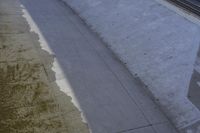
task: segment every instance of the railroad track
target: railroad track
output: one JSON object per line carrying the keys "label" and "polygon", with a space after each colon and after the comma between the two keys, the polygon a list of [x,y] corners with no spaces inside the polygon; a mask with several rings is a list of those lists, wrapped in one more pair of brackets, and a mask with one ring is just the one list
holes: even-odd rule
{"label": "railroad track", "polygon": [[200,16],[200,0],[168,0],[166,1],[172,2],[179,6],[184,8],[185,9],[186,9],[191,12],[199,16]]}

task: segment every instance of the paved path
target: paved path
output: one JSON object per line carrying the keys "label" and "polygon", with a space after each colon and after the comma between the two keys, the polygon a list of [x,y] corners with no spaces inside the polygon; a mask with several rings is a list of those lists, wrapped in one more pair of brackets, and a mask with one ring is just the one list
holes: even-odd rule
{"label": "paved path", "polygon": [[187,98],[188,92],[188,87],[190,82],[198,49],[200,40],[199,35],[200,35],[199,20],[189,13],[187,13],[179,8],[168,2],[170,0],[141,0],[139,1],[129,0],[63,0],[79,14],[108,44],[117,56],[125,63],[127,67],[133,75],[135,74],[148,86],[148,90],[152,93],[154,98],[158,101],[160,106],[165,109],[165,113],[178,129],[186,128],[200,120],[200,110]]}
{"label": "paved path", "polygon": [[139,83],[134,80],[127,70],[112,54],[104,45],[97,36],[90,32],[84,24],[68,7],[58,0],[42,0],[44,1],[36,0],[22,0],[22,3],[40,29],[44,37],[47,41],[50,47],[55,54],[64,71],[67,78],[73,88],[76,95],[91,128],[94,133],[103,133],[130,132],[134,133],[141,132],[174,133],[173,129],[154,103],[145,95]]}
{"label": "paved path", "polygon": [[[60,76],[57,80],[61,81],[65,78],[73,90],[77,99],[86,118],[90,128],[93,133],[176,133],[175,130],[165,116],[161,112],[151,99],[147,95],[142,85],[138,80],[134,79],[121,62],[108,50],[99,38],[86,27],[82,20],[75,14],[64,4],[58,0],[21,0],[21,2],[28,12],[37,26],[53,52],[55,57],[60,65],[62,69],[64,77]],[[55,86],[55,76],[50,69],[52,65],[52,57],[41,49],[36,42],[36,48],[39,53],[32,53],[29,51],[23,55],[23,58],[28,58],[31,54],[31,60],[34,55],[41,60],[44,67],[45,72],[37,72],[45,75],[37,79],[41,81],[44,78],[47,85]],[[70,126],[72,130],[68,131],[64,128],[63,132],[72,133],[82,133],[87,132],[84,125],[80,120],[80,116],[75,108],[71,116],[65,115],[59,116],[58,120],[63,122],[67,119],[68,124],[59,124],[62,126]],[[51,112],[49,109],[48,112],[56,114],[56,110],[62,110],[74,108],[69,102],[69,98],[64,94],[55,89],[49,94],[53,95],[53,99],[58,99],[55,104],[60,107],[55,109]],[[18,24],[14,15],[8,18],[10,18],[9,24],[13,27],[12,35],[20,38],[21,33],[24,33],[23,29],[26,28],[26,22]],[[18,7],[12,6],[16,0],[2,0],[0,3],[0,11],[4,7],[6,14],[13,11],[18,12]],[[27,40],[24,47],[30,45],[37,40],[37,37],[32,37],[31,39],[25,36],[24,39]],[[59,127],[52,127],[50,132],[61,132],[56,130]],[[15,45],[22,44],[18,40],[11,44],[18,43]],[[7,34],[2,28],[1,33]],[[45,95],[41,95],[40,98],[45,98]],[[7,52],[8,56],[13,52]],[[44,127],[44,132],[48,129]],[[72,118],[69,122],[68,117]],[[33,129],[36,126],[32,124]],[[57,93],[61,93],[60,95],[56,95]],[[42,123],[44,121],[37,120]],[[24,123],[16,123],[20,125]],[[19,67],[16,64],[16,69]],[[75,129],[77,125],[77,132]],[[68,114],[68,112],[63,113]]]}

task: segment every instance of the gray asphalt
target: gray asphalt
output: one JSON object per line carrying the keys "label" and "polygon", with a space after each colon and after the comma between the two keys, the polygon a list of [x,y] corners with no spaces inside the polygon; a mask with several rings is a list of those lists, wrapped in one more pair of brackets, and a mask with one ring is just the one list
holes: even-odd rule
{"label": "gray asphalt", "polygon": [[55,54],[55,56],[60,64],[68,81],[71,85],[73,89],[84,114],[93,133],[176,133],[175,129],[153,101],[148,97],[148,93],[146,92],[144,87],[139,81],[132,76],[126,68],[112,53],[101,40],[97,35],[92,32],[85,24],[69,7],[59,0],[21,0],[21,2],[27,10],[41,31],[49,46]]}

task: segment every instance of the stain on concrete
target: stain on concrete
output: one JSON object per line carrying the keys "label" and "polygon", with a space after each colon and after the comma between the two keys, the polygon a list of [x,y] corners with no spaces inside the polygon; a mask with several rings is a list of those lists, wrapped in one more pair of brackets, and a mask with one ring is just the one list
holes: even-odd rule
{"label": "stain on concrete", "polygon": [[[39,44],[37,35],[29,32],[29,28],[23,29],[28,26],[27,22],[21,30],[18,24],[22,25],[25,22],[23,17],[21,15],[17,15],[17,17],[14,17],[14,15],[7,15],[7,17],[1,17],[3,18],[7,18],[13,21],[16,19],[17,23],[12,22],[5,25],[1,25],[0,32],[0,119],[0,133],[89,133],[88,128],[86,124],[82,122],[81,118],[80,113],[76,107],[71,103],[71,98],[59,90],[57,84],[53,81],[49,80],[49,73],[51,73],[51,77],[54,77],[54,73],[51,69],[54,60],[52,56],[46,52],[41,49]],[[11,3],[13,2],[9,0],[1,0],[0,5],[7,2]],[[5,8],[5,13],[10,7],[4,7],[0,6],[0,11],[4,10],[1,8]],[[5,20],[0,19],[0,24]],[[18,0],[13,0],[14,3]],[[17,31],[24,31],[22,32],[16,32]],[[11,18],[15,18],[15,19],[10,19]],[[45,59],[45,63],[43,62]]]}
{"label": "stain on concrete", "polygon": [[190,83],[189,88],[188,97],[193,104],[200,109],[200,83],[199,85],[200,81],[200,49],[199,47],[199,51],[198,51],[196,60],[194,66],[194,68]]}
{"label": "stain on concrete", "polygon": [[[188,98],[200,111],[200,49],[199,47],[199,51],[198,51],[196,60],[194,66],[194,68],[190,83],[189,87]],[[184,129],[183,128],[183,133],[200,133],[200,121],[198,122],[197,122],[191,125]]]}
{"label": "stain on concrete", "polygon": [[194,70],[191,80],[190,84],[188,97],[192,103],[196,105],[198,108],[199,110],[200,108],[200,87],[198,83],[199,81],[200,83],[200,73],[196,70]]}

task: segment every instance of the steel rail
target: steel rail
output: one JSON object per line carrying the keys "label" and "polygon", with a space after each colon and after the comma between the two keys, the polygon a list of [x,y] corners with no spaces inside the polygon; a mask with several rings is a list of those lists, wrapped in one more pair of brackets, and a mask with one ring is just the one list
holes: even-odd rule
{"label": "steel rail", "polygon": [[193,0],[189,1],[190,0],[166,0],[173,3],[181,7],[182,7],[187,10],[199,16],[200,16],[200,2],[198,3]]}

